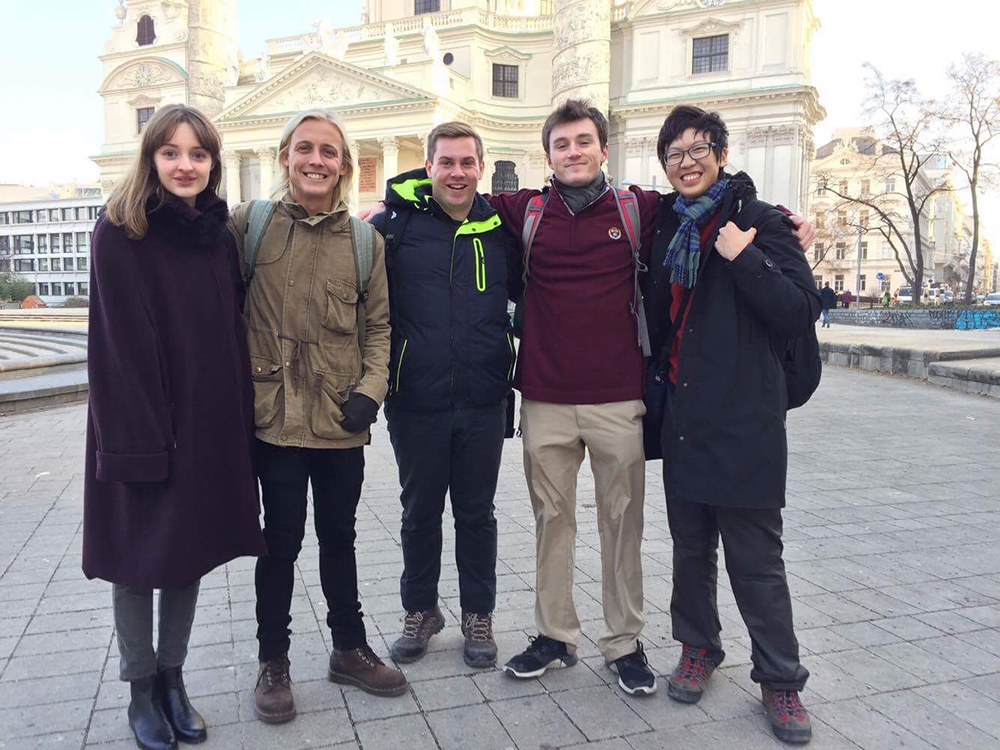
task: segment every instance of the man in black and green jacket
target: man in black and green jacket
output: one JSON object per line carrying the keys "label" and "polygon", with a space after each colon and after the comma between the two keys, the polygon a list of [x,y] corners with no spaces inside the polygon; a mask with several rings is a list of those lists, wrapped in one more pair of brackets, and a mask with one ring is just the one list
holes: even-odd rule
{"label": "man in black and green jacket", "polygon": [[405,611],[403,635],[391,645],[393,658],[400,662],[414,662],[425,654],[430,637],[444,627],[444,619],[437,602],[442,548],[442,517],[446,492],[450,494],[455,525],[465,662],[474,667],[494,666],[497,652],[492,633],[492,613],[495,605],[497,532],[493,502],[496,489],[515,362],[515,350],[507,303],[521,283],[519,252],[501,228],[501,218],[476,191],[484,169],[482,140],[470,126],[454,122],[437,126],[429,135],[426,166],[389,180],[384,211],[371,221],[385,237],[392,333],[389,392],[385,408],[389,432],[400,473],[404,569],[401,579],[402,603]]}

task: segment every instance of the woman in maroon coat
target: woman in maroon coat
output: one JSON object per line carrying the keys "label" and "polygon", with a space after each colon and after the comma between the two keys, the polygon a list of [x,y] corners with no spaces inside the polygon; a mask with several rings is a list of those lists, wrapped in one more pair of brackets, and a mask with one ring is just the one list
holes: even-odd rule
{"label": "woman in maroon coat", "polygon": [[[235,245],[226,228],[227,206],[215,193],[220,180],[220,138],[211,123],[197,110],[174,104],[160,109],[146,125],[134,165],[113,194],[94,230],[88,363],[90,394],[87,429],[83,569],[88,578],[102,578],[113,583],[114,612],[121,660],[120,677],[130,683],[129,722],[140,748],[175,748],[177,740],[199,743],[206,735],[204,723],[187,699],[181,675],[202,575],[236,557],[266,553],[258,518],[257,486],[251,462],[253,394],[241,310],[242,285]],[[153,589],[160,589],[158,643],[153,645]]]}

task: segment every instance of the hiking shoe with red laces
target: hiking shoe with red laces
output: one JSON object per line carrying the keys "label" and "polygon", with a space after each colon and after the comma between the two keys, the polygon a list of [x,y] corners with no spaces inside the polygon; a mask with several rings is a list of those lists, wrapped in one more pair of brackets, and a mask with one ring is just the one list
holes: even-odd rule
{"label": "hiking shoe with red laces", "polygon": [[762,684],[761,687],[763,703],[774,734],[779,740],[790,743],[807,743],[812,739],[811,721],[808,713],[802,704],[797,691],[774,689]]}
{"label": "hiking shoe with red laces", "polygon": [[677,665],[668,680],[668,695],[673,699],[680,702],[692,704],[698,702],[702,697],[706,683],[718,665],[716,661],[707,655],[706,649],[698,649],[687,645],[683,645],[681,656]]}

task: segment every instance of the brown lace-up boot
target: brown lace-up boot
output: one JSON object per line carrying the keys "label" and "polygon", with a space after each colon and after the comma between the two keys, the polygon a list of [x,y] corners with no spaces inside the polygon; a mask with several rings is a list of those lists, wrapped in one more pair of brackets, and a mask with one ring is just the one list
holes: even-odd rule
{"label": "brown lace-up boot", "polygon": [[403,695],[409,687],[406,678],[399,670],[389,667],[366,644],[360,648],[344,651],[334,650],[330,658],[328,677],[331,682],[353,685],[370,694],[387,697]]}
{"label": "brown lace-up boot", "polygon": [[275,659],[260,662],[260,669],[254,693],[254,712],[258,719],[266,723],[284,723],[294,718],[297,713],[291,688],[290,663],[286,654]]}
{"label": "brown lace-up boot", "polygon": [[497,658],[497,645],[493,636],[492,623],[492,613],[480,614],[469,612],[462,612],[462,630],[465,640],[463,656],[466,664],[471,667],[478,668],[485,668],[495,666]]}

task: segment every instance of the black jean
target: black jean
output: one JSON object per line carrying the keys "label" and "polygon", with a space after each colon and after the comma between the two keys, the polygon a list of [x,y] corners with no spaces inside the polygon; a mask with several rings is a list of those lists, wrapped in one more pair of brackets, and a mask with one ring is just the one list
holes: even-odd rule
{"label": "black jean", "polygon": [[402,605],[406,611],[425,611],[437,605],[442,549],[442,520],[446,493],[450,493],[456,533],[455,559],[458,568],[461,606],[464,611],[484,614],[494,611],[496,593],[497,527],[493,505],[499,472],[506,420],[504,402],[495,406],[422,412],[389,408],[386,413],[389,433],[399,469],[402,511],[401,539],[403,549],[404,569],[401,579]]}
{"label": "black jean", "polygon": [[290,646],[291,602],[295,577],[294,566],[302,546],[307,516],[307,483],[312,485],[315,530],[318,538],[321,586],[328,606],[327,622],[331,630],[334,649],[351,650],[365,644],[366,638],[358,592],[355,546],[355,518],[364,476],[364,447],[345,449],[313,449],[276,446],[256,440],[257,473],[261,486],[264,512],[264,535],[268,549],[267,556],[258,558],[255,575],[257,631],[260,660],[269,660],[285,654]]}
{"label": "black jean", "polygon": [[751,637],[752,680],[779,689],[802,690],[810,673],[800,664],[798,643],[794,632],[792,608],[782,555],[782,518],[780,508],[733,508],[670,500],[668,488],[667,511],[673,546],[673,559],[671,612],[673,637],[682,643],[704,650],[720,664],[725,655],[720,638],[721,627],[717,606],[717,552],[720,534],[723,542],[728,574],[737,605]]}

